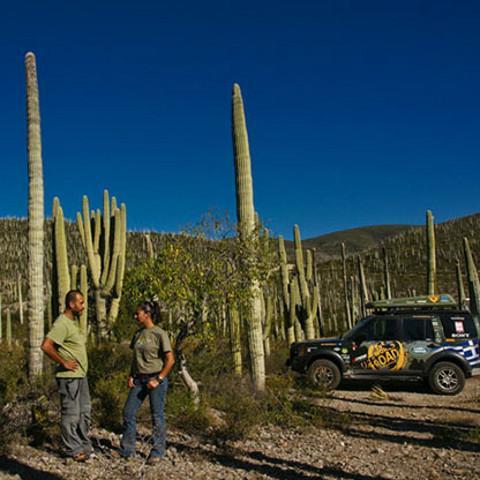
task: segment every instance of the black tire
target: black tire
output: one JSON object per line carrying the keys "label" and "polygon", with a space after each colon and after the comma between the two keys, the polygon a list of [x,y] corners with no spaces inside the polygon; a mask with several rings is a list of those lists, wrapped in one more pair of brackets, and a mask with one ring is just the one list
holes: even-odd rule
{"label": "black tire", "polygon": [[457,365],[450,362],[439,362],[433,366],[428,375],[428,382],[430,387],[435,393],[445,395],[455,395],[461,392],[465,385],[465,375],[462,369]]}
{"label": "black tire", "polygon": [[307,375],[310,383],[315,386],[327,390],[333,390],[337,388],[340,383],[342,377],[339,369],[335,363],[326,359],[318,359],[313,362],[308,369]]}

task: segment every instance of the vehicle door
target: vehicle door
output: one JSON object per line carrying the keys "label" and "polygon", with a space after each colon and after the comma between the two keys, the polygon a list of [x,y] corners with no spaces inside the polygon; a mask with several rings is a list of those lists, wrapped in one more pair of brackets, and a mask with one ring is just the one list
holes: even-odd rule
{"label": "vehicle door", "polygon": [[421,374],[425,368],[425,363],[435,351],[441,347],[443,335],[439,319],[437,316],[425,315],[408,315],[403,317],[402,322],[402,341],[405,354],[405,361],[402,369],[402,373],[408,375]]}
{"label": "vehicle door", "polygon": [[400,320],[397,316],[382,315],[373,317],[361,330],[357,331],[352,341],[351,352],[351,363],[352,369],[355,374],[368,375],[382,375],[389,374],[402,368],[404,361],[404,351],[403,346],[400,340]]}

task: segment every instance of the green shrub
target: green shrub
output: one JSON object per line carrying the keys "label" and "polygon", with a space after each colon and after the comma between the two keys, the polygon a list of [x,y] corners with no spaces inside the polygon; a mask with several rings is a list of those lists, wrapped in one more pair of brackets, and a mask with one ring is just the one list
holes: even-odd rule
{"label": "green shrub", "polygon": [[195,408],[190,394],[184,386],[180,384],[173,384],[173,381],[169,386],[166,403],[166,412],[167,422],[172,424],[184,430],[197,433],[206,431],[210,424],[206,411],[208,407],[205,401],[202,401],[199,408]]}
{"label": "green shrub", "polygon": [[116,432],[120,432],[122,421],[122,412],[128,393],[127,381],[132,360],[132,352],[127,344],[110,343],[96,346],[89,346],[89,383],[91,391],[93,419],[99,426]]}
{"label": "green shrub", "polygon": [[97,381],[95,385],[95,394],[93,398],[93,420],[101,427],[116,432],[120,432],[122,423],[122,413],[125,402],[128,395],[127,378],[123,372],[117,372]]}
{"label": "green shrub", "polygon": [[27,384],[26,363],[24,348],[15,344],[9,345],[4,342],[0,342],[0,406],[5,403],[11,401],[19,391],[23,385]]}

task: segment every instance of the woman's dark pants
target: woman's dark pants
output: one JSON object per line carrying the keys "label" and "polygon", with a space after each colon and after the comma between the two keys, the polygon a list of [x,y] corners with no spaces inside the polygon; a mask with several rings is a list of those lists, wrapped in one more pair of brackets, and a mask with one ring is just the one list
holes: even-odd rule
{"label": "woman's dark pants", "polygon": [[152,431],[153,447],[150,453],[150,457],[163,457],[165,452],[166,428],[164,414],[164,407],[166,395],[168,387],[168,380],[165,378],[161,384],[154,389],[148,389],[147,384],[150,378],[136,378],[134,381],[134,387],[130,389],[123,413],[123,432],[120,445],[122,455],[126,457],[131,456],[135,454],[136,429],[136,413],[147,396],[149,396],[152,417],[153,433]]}

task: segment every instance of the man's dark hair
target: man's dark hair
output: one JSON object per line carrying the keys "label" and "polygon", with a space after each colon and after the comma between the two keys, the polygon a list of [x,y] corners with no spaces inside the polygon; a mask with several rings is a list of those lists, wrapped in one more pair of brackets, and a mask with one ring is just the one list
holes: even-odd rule
{"label": "man's dark hair", "polygon": [[78,294],[79,295],[83,297],[83,293],[79,290],[78,289],[74,289],[67,292],[65,299],[65,305],[67,309],[71,307],[69,307],[70,302],[75,301]]}

